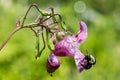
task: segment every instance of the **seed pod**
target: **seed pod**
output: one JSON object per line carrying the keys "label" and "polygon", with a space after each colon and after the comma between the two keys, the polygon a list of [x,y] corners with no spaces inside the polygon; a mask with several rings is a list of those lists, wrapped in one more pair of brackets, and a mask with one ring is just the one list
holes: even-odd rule
{"label": "seed pod", "polygon": [[[37,55],[36,54],[36,58],[39,57],[40,57],[41,54],[39,54],[40,46],[39,37],[40,36],[36,37],[36,43],[35,47]],[[38,55],[39,55],[40,56],[38,56]]]}
{"label": "seed pod", "polygon": [[47,70],[48,73],[52,73],[57,69],[59,68],[60,64],[59,60],[54,54],[50,54],[47,60],[47,66],[46,64]]}
{"label": "seed pod", "polygon": [[61,27],[65,32],[67,29],[67,28],[64,22],[60,22]]}
{"label": "seed pod", "polygon": [[49,33],[47,29],[46,31],[46,40],[48,48],[52,51],[54,50],[54,45]]}

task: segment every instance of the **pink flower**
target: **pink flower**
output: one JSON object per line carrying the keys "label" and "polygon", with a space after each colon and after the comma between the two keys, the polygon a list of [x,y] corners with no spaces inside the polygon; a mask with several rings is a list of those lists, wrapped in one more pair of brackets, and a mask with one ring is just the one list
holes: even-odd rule
{"label": "pink flower", "polygon": [[[80,31],[77,31],[79,32],[75,35],[71,35],[63,38],[62,40],[55,44],[55,50],[53,52],[55,56],[61,57],[65,57],[66,56],[74,58],[78,71],[80,72],[84,70],[84,67],[82,67],[86,65],[85,56],[83,53],[81,53],[80,49],[79,51],[79,46],[84,42],[87,37],[87,27],[85,23],[81,21],[80,24]],[[50,64],[50,60],[48,60],[49,62]]]}
{"label": "pink flower", "polygon": [[65,56],[74,57],[76,50],[77,49],[79,49],[80,44],[84,42],[87,37],[87,27],[85,23],[81,21],[80,24],[80,30],[76,35],[72,35],[65,37],[59,42],[56,44],[55,43],[55,47],[54,54],[57,56]]}

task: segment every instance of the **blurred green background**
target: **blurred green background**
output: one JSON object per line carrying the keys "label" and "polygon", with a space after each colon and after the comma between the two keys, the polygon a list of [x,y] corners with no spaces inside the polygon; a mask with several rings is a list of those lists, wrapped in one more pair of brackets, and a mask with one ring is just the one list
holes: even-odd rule
{"label": "blurred green background", "polygon": [[[53,77],[52,77],[47,73],[46,68],[46,61],[48,54],[49,56],[50,51],[47,49],[43,52],[39,60],[35,60],[35,39],[36,41],[34,34],[28,29],[24,29],[16,33],[3,49],[0,52],[0,80],[62,80],[114,80],[120,80],[120,61],[119,63],[120,57],[120,5],[120,0],[0,0],[0,44],[2,43],[11,31],[15,28],[16,24],[16,20],[22,18],[30,5],[33,3],[37,3],[38,4],[40,9],[44,9],[53,6],[56,13],[60,13],[62,16],[67,25],[69,30],[75,34],[79,29],[79,21],[81,20],[85,21],[88,27],[88,37],[86,41],[80,46],[80,50],[85,53],[86,53],[86,49],[87,50],[96,57],[97,62],[95,66],[94,66],[89,70],[85,70],[81,73],[78,72],[74,62],[74,59],[66,57],[64,58],[60,58],[61,62],[61,64],[60,68],[53,73]],[[29,17],[27,18],[31,19],[35,16],[36,16],[37,11],[33,8],[30,14],[31,18]]]}

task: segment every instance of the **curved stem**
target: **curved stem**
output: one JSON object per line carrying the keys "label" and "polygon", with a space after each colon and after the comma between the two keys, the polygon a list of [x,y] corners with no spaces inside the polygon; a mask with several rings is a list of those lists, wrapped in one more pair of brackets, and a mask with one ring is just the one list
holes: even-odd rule
{"label": "curved stem", "polygon": [[59,20],[62,21],[62,19],[61,15],[57,14],[53,14],[55,15],[52,15],[48,18],[44,19],[43,22],[44,22],[53,17],[57,16],[61,19]]}
{"label": "curved stem", "polygon": [[10,39],[17,31],[21,29],[21,27],[18,27],[14,29],[4,41],[0,46],[0,52],[2,49]]}
{"label": "curved stem", "polygon": [[43,15],[42,11],[40,11],[37,5],[37,3],[36,5],[35,3],[31,5],[27,11],[23,19],[22,25],[20,26],[23,26],[26,18],[28,14],[28,13],[32,7],[35,7],[38,11],[38,13],[39,11],[41,15]]}
{"label": "curved stem", "polygon": [[37,38],[38,36],[36,32],[33,28],[30,28],[34,33]]}

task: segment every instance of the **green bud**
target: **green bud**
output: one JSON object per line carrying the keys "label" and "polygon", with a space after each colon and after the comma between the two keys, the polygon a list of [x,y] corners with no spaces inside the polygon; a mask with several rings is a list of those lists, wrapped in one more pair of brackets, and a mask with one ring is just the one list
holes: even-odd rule
{"label": "green bud", "polygon": [[49,16],[50,14],[46,12],[42,12],[42,15],[45,16]]}
{"label": "green bud", "polygon": [[58,41],[62,40],[65,36],[64,32],[60,31],[62,32],[58,32],[57,35],[57,39]]}

